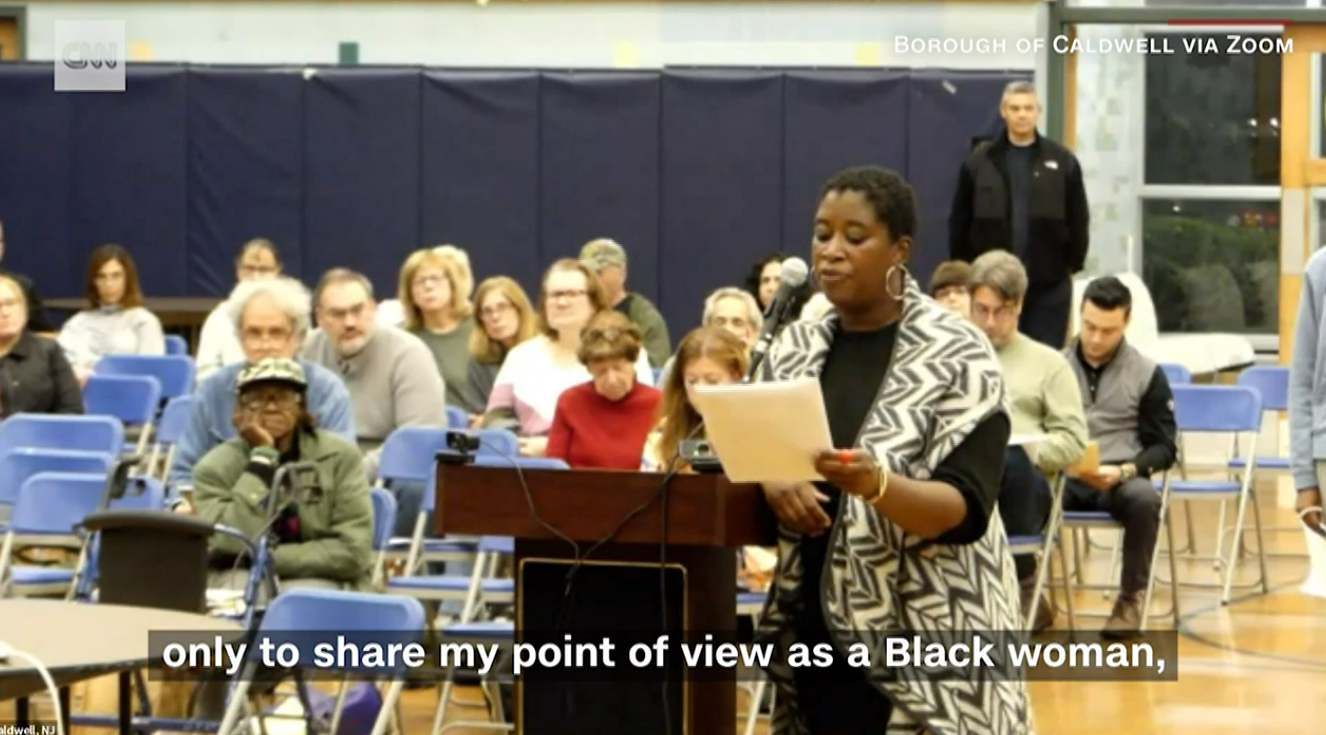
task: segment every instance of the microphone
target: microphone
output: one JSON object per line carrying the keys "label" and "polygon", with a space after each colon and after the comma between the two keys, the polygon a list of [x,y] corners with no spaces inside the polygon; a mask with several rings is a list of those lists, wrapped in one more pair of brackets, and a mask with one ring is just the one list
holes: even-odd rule
{"label": "microphone", "polygon": [[755,375],[795,298],[796,292],[808,281],[809,269],[805,261],[797,257],[792,257],[783,261],[780,284],[764,315],[764,323],[760,334],[752,350],[750,367],[746,376],[746,383]]}

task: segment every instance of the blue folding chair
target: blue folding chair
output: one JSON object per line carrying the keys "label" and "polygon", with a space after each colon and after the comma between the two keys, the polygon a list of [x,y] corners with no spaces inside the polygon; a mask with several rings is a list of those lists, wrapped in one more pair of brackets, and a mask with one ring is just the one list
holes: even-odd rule
{"label": "blue folding chair", "polygon": [[161,389],[158,381],[155,377],[144,375],[108,375],[94,374],[88,377],[83,390],[85,409],[88,414],[110,416],[120,420],[130,432],[137,432],[137,438],[124,447],[125,451],[140,454],[144,453],[150,440],[160,401]]}
{"label": "blue folding chair", "polygon": [[105,475],[43,472],[28,478],[19,491],[0,551],[0,597],[61,594],[71,598],[75,590],[76,568],[63,568],[17,565],[12,557],[18,545],[77,548],[81,560],[86,558],[83,539],[76,529],[88,515],[100,509],[105,498],[106,480]]}
{"label": "blue folding chair", "polygon": [[147,461],[148,472],[156,471],[164,481],[168,475],[169,469],[173,461],[178,443],[187,429],[194,403],[194,396],[184,395],[170,399],[158,418],[151,451]]}
{"label": "blue folding chair", "polygon": [[43,449],[53,449],[118,454],[122,452],[124,443],[124,424],[111,416],[31,414],[24,413],[11,416],[0,423],[0,456],[16,448]]}
{"label": "blue folding chair", "polygon": [[[415,642],[426,623],[424,609],[418,601],[403,596],[353,592],[291,589],[277,596],[268,607],[259,626],[258,635],[279,645],[284,642],[294,643],[306,661],[317,645],[323,643],[336,647],[340,635],[361,646],[373,640],[387,644]],[[216,731],[217,735],[236,735],[249,730],[245,710],[252,678],[262,661],[255,645],[253,652],[236,678],[223,719]],[[385,671],[350,666],[325,669],[343,671],[347,679],[355,674],[386,677],[390,681],[370,735],[384,735],[393,716],[406,678],[411,673],[403,660],[397,666]],[[340,708],[343,703],[339,696],[327,732],[340,733]]]}
{"label": "blue folding chair", "polygon": [[395,527],[397,515],[397,504],[394,496],[383,487],[374,487],[370,489],[374,520],[373,547],[375,554],[375,560],[373,564],[373,582],[375,586],[382,584],[385,567],[385,553]]}
{"label": "blue folding chair", "polygon": [[[1237,380],[1237,385],[1255,389],[1260,394],[1264,411],[1288,411],[1289,368],[1285,366],[1257,365],[1242,371]],[[1256,460],[1259,469],[1285,470],[1290,469],[1290,458],[1281,456],[1258,456]],[[1231,469],[1241,469],[1247,465],[1245,459],[1241,455],[1231,460],[1230,465]]]}
{"label": "blue folding chair", "polygon": [[1159,366],[1166,377],[1171,386],[1176,385],[1191,384],[1193,380],[1192,372],[1185,366],[1175,363],[1161,363]]}
{"label": "blue folding chair", "polygon": [[406,558],[406,573],[412,573],[421,562],[472,561],[477,553],[477,541],[468,539],[426,539],[427,519],[434,508],[434,497],[436,454],[447,448],[447,439],[450,429],[435,427],[410,426],[398,428],[389,435],[382,448],[378,471],[378,482],[399,482],[420,483],[424,485],[424,493],[410,538],[391,538],[385,554],[388,559]]}
{"label": "blue folding chair", "polygon": [[97,452],[42,449],[17,449],[0,456],[0,518],[8,514],[9,507],[16,503],[21,489],[30,478],[43,473],[69,473],[98,475],[103,478],[103,484],[114,460],[114,455],[107,452]]}
{"label": "blue folding chair", "polygon": [[160,389],[160,397],[167,400],[175,397],[192,393],[195,386],[195,376],[196,366],[194,360],[186,355],[157,355],[111,354],[105,356],[98,362],[94,371],[94,375],[127,376],[149,376],[157,379]]}
{"label": "blue folding chair", "polygon": [[[1250,585],[1240,585],[1240,589],[1260,585],[1264,594],[1269,592],[1269,579],[1267,574],[1263,530],[1259,509],[1254,496],[1254,478],[1259,463],[1255,454],[1256,440],[1262,426],[1263,408],[1262,396],[1257,389],[1244,385],[1190,385],[1173,387],[1176,423],[1181,437],[1186,433],[1225,434],[1230,437],[1230,459],[1239,452],[1241,435],[1248,435],[1247,446],[1251,447],[1242,469],[1231,471],[1231,478],[1224,480],[1192,480],[1185,478],[1168,481],[1172,498],[1186,501],[1216,500],[1221,502],[1219,529],[1214,556],[1205,557],[1194,554],[1188,558],[1212,559],[1218,572],[1224,566],[1224,579],[1221,596],[1222,604],[1229,604],[1235,561],[1242,541],[1247,509],[1251,504],[1258,547],[1257,552],[1261,575],[1259,581]],[[1237,498],[1238,505],[1228,557],[1223,552],[1225,502]],[[1197,583],[1183,583],[1188,586],[1213,586]],[[1178,552],[1171,546],[1170,555]]]}
{"label": "blue folding chair", "polygon": [[171,356],[179,355],[184,356],[189,356],[189,349],[187,341],[182,337],[178,335],[166,335],[165,339],[166,355]]}
{"label": "blue folding chair", "polygon": [[464,409],[454,406],[448,405],[445,407],[449,428],[454,429],[467,429],[469,426],[469,415]]}

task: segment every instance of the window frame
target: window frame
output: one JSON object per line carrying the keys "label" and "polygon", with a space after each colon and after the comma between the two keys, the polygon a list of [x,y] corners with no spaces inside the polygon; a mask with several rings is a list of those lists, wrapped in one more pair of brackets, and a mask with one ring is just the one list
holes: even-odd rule
{"label": "window frame", "polygon": [[[1140,279],[1143,273],[1145,258],[1144,223],[1147,200],[1173,200],[1177,199],[1266,202],[1280,202],[1282,187],[1267,185],[1210,185],[1204,184],[1176,185],[1146,184],[1146,156],[1145,139],[1147,120],[1146,73],[1142,72],[1134,89],[1136,108],[1144,113],[1133,120],[1135,140],[1142,141],[1135,159],[1138,205],[1132,241],[1138,245],[1126,255],[1130,270]],[[1178,26],[1133,25],[1140,35],[1155,34],[1185,35],[1199,33],[1237,32],[1267,34],[1284,33],[1284,26],[1260,25],[1235,26],[1229,25],[1190,25]],[[1279,352],[1280,338],[1278,330],[1270,333],[1248,333],[1243,335],[1257,352]],[[1320,63],[1313,65],[1313,100],[1321,100]],[[1317,243],[1320,224],[1316,215],[1319,211],[1315,206],[1309,242]],[[1313,190],[1313,201],[1326,200],[1326,189]],[[1314,146],[1320,146],[1320,125],[1314,125]],[[1316,7],[1324,0],[1308,0],[1308,7]]]}

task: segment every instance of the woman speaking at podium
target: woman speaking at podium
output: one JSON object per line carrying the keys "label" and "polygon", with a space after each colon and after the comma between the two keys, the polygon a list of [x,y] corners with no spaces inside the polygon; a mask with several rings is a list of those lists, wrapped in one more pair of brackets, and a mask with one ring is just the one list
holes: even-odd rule
{"label": "woman speaking at podium", "polygon": [[[825,185],[814,225],[812,260],[819,287],[833,307],[820,319],[795,323],[782,330],[761,368],[761,381],[818,377],[835,448],[816,458],[817,468],[828,483],[764,486],[767,499],[780,521],[779,560],[771,593],[757,635],[765,643],[832,644],[835,655],[831,668],[793,667],[783,660],[768,669],[778,693],[771,731],[775,735],[882,735],[886,733],[1029,735],[1030,712],[1025,684],[1005,676],[928,680],[923,676],[890,677],[874,655],[880,634],[904,632],[939,642],[954,633],[1020,630],[1018,587],[1004,529],[995,511],[1010,423],[1003,407],[1005,381],[988,340],[971,324],[924,295],[905,267],[918,223],[912,188],[898,174],[875,166],[840,171]],[[858,641],[872,650],[872,670],[851,668],[845,656]]]}

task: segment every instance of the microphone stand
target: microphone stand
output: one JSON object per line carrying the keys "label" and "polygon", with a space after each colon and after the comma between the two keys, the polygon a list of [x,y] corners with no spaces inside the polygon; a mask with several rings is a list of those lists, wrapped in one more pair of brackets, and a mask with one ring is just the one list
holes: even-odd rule
{"label": "microphone stand", "polygon": [[753,349],[751,363],[742,382],[749,383],[753,381],[769,350],[782,327],[782,323],[796,300],[790,295],[780,303],[776,300],[770,306],[769,312],[764,315],[765,323],[774,325],[773,329],[768,332],[767,337],[759,340]]}

